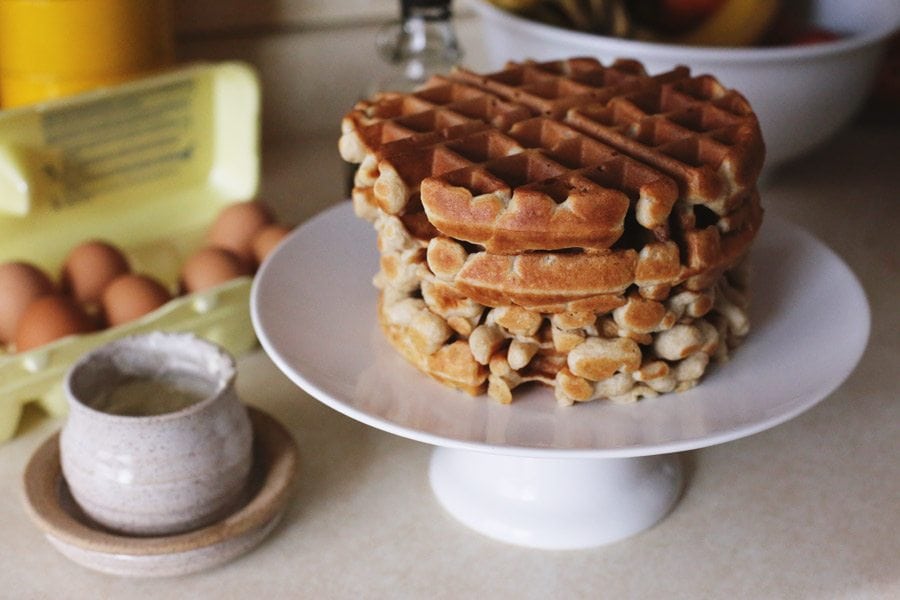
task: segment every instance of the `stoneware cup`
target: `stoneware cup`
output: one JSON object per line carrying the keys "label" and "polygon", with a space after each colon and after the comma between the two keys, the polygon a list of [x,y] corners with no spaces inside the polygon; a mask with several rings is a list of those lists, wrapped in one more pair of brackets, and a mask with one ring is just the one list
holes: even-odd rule
{"label": "stoneware cup", "polygon": [[239,402],[234,385],[236,374],[234,359],[220,347],[190,334],[157,332],[118,339],[83,356],[69,371],[64,384],[70,411],[60,439],[60,457],[64,477],[76,502],[90,518],[113,531],[134,535],[169,535],[208,525],[236,509],[248,478],[252,459],[252,430],[245,407]]}

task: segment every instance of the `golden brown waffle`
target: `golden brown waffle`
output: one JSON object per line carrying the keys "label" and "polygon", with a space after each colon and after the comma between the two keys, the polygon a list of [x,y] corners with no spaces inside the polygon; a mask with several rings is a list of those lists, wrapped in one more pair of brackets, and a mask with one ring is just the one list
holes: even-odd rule
{"label": "golden brown waffle", "polygon": [[[609,69],[588,58],[550,63],[513,65],[499,73],[482,76],[458,69],[449,79],[439,77],[422,90],[410,95],[387,94],[360,104],[344,118],[341,151],[346,160],[360,163],[354,196],[362,204],[369,204],[391,214],[401,214],[428,178],[425,205],[432,223],[449,235],[484,245],[488,251],[505,253],[570,247],[603,248],[611,246],[623,231],[627,204],[632,205],[637,222],[664,239],[666,224],[679,185],[682,200],[708,207],[715,215],[728,216],[746,200],[761,165],[763,147],[756,119],[745,100],[707,76],[692,78],[684,68],[651,78],[632,62],[621,61]],[[564,119],[571,127],[554,122],[552,118],[526,119],[533,112]],[[522,187],[519,198],[512,199],[512,188]],[[633,161],[621,153],[640,158]]]}
{"label": "golden brown waffle", "polygon": [[708,288],[728,269],[732,268],[744,256],[760,225],[762,213],[756,194],[748,205],[748,216],[740,228],[723,234],[714,224],[697,229],[695,220],[682,225],[685,229],[676,233],[681,240],[680,246],[673,240],[648,242],[640,250],[630,249],[561,253],[533,252],[514,255],[502,255],[483,251],[468,253],[463,245],[443,236],[432,240],[429,247],[444,250],[426,254],[429,270],[452,283],[460,293],[482,304],[493,307],[514,304],[542,312],[566,312],[574,302],[592,301],[603,307],[623,302],[623,294],[630,286],[636,286],[641,294],[651,299],[667,295],[670,288],[683,284],[693,290]]}

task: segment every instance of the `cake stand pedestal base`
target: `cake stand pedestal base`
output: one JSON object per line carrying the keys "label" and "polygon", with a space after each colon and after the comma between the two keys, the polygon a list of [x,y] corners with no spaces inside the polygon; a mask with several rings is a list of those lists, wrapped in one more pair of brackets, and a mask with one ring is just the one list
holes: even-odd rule
{"label": "cake stand pedestal base", "polygon": [[489,537],[512,544],[545,549],[578,549],[605,545],[634,535],[652,526],[667,515],[679,497],[682,482],[680,458],[672,454],[621,458],[535,458],[438,447],[433,450],[429,471],[431,486],[440,504],[460,522]]}

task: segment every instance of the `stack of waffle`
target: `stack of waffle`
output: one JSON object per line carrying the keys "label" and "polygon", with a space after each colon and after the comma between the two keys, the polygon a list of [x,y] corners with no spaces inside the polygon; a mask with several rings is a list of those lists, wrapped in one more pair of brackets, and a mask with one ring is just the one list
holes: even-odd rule
{"label": "stack of waffle", "polygon": [[462,69],[431,80],[411,94],[385,93],[357,104],[343,119],[339,148],[344,159],[358,164],[352,197],[356,214],[375,223],[381,260],[375,284],[379,289],[378,321],[391,344],[418,369],[453,387],[510,403],[516,386],[533,381],[552,386],[560,404],[603,399],[627,401],[690,388],[698,382],[711,359],[722,360],[747,332],[745,257],[763,217],[755,184],[765,155],[757,120],[745,98],[708,76],[692,76],[686,67],[650,77],[638,62],[621,60],[609,66],[582,58],[544,63],[511,63],[500,72],[481,75]]}

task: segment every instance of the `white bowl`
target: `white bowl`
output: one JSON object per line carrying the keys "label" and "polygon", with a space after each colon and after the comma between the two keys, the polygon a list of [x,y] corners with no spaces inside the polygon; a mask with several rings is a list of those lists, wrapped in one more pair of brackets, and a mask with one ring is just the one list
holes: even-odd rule
{"label": "white bowl", "polygon": [[801,46],[734,48],[689,46],[635,41],[574,31],[529,20],[498,9],[486,0],[467,0],[483,19],[484,36],[490,68],[499,68],[508,60],[549,60],[578,56],[594,56],[606,63],[616,58],[638,59],[653,74],[680,64],[689,66],[695,74],[708,73],[717,77],[722,83],[743,93],[751,103],[759,118],[767,148],[766,169],[804,154],[828,139],[851,119],[867,99],[890,36],[900,25],[900,0],[867,0],[863,3],[843,0],[815,0],[811,12],[813,24],[847,34],[837,41]]}

